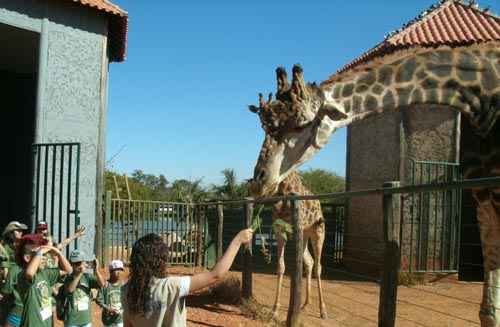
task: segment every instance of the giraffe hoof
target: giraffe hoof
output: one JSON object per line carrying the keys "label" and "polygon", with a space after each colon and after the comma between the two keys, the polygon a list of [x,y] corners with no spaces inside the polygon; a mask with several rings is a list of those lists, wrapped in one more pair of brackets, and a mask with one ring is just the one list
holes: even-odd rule
{"label": "giraffe hoof", "polygon": [[321,315],[321,319],[328,319],[328,316],[326,312],[321,312],[320,317]]}

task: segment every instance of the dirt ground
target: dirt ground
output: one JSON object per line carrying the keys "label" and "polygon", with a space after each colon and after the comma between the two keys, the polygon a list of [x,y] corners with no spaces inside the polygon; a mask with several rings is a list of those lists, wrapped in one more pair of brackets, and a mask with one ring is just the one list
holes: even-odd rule
{"label": "dirt ground", "polygon": [[[396,326],[408,327],[419,326],[461,327],[479,326],[478,312],[482,293],[482,284],[451,281],[449,280],[411,287],[399,286],[398,291],[398,301]],[[347,326],[351,327],[368,326],[377,326],[379,294],[379,287],[377,283],[357,280],[351,276],[339,272],[334,279],[324,280],[323,285],[326,305],[329,318],[325,320],[319,318],[317,283],[313,280],[311,299],[311,303],[305,310],[302,317],[305,326]],[[251,327],[264,326],[264,322],[252,320],[243,316],[239,307],[235,306],[214,304],[205,296],[191,296],[188,300],[188,326],[199,327],[214,327],[221,326],[236,327],[240,326]],[[268,274],[254,274],[254,298],[266,308],[271,308],[273,303],[276,285],[276,277]],[[281,301],[282,306],[279,313],[279,318],[285,321],[290,285],[289,279],[285,278]],[[100,310],[94,305],[94,313],[93,326],[98,327],[102,326],[100,319]],[[193,269],[175,269],[170,273],[182,275],[194,273]],[[231,275],[241,278],[241,273],[232,271]]]}

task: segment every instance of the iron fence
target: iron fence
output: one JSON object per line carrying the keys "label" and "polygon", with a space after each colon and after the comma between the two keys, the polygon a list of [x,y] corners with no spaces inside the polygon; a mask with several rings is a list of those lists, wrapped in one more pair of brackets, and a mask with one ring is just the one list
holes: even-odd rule
{"label": "iron fence", "polygon": [[[32,148],[33,150],[33,157],[34,169],[32,223],[34,225],[40,221],[47,221],[50,233],[53,237],[55,242],[59,242],[65,238],[69,237],[80,223],[79,212],[79,189],[80,167],[80,143],[52,143],[48,144],[34,144]],[[75,240],[74,249],[78,248],[78,242]],[[69,247],[66,248],[67,256],[69,253]]]}
{"label": "iron fence", "polygon": [[103,237],[103,245],[101,251],[101,256],[106,261],[118,259],[128,262],[133,244],[141,237],[150,233],[158,234],[162,238],[169,248],[169,264],[173,266],[189,266],[202,265],[205,235],[206,231],[204,216],[204,207],[198,205],[183,203],[152,201],[120,199],[111,199],[111,192],[106,192]]}
{"label": "iron fence", "polygon": [[[402,245],[402,269],[411,272],[458,272],[460,245],[461,203],[461,189],[453,189],[451,190],[439,190],[428,192],[411,193],[403,198],[402,224],[403,224],[401,239]],[[423,184],[455,182],[461,180],[459,163],[453,163],[410,160],[411,178],[411,185],[419,185]]]}

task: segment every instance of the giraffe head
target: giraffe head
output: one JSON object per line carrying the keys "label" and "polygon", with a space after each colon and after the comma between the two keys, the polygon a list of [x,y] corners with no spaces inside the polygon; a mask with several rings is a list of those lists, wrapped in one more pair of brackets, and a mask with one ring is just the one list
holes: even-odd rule
{"label": "giraffe head", "polygon": [[275,100],[269,95],[267,102],[259,93],[259,106],[249,106],[250,111],[258,114],[265,134],[265,138],[254,172],[254,176],[249,185],[251,193],[254,197],[268,196],[275,193],[280,182],[292,171],[302,163],[306,161],[326,143],[330,135],[335,129],[335,121],[341,120],[346,117],[344,112],[325,100],[324,92],[315,84],[308,84],[304,82],[302,68],[296,64],[293,68],[293,74],[291,86],[288,82],[286,71],[282,68],[276,69],[277,81],[277,91]]}

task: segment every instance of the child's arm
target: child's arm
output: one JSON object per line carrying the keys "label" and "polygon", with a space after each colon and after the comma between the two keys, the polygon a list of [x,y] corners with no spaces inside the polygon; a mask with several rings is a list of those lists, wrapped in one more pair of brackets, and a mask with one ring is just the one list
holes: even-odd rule
{"label": "child's arm", "polygon": [[80,267],[79,266],[73,275],[73,279],[69,282],[64,285],[65,290],[67,294],[72,294],[76,289],[80,281],[80,280],[84,273],[84,270]]}
{"label": "child's arm", "polygon": [[203,288],[212,284],[223,278],[224,275],[228,272],[241,245],[249,243],[252,239],[253,233],[253,229],[246,229],[239,232],[234,238],[231,242],[228,248],[222,257],[217,263],[214,267],[212,271],[197,274],[192,277],[191,278],[189,291],[192,292],[199,289]]}
{"label": "child's arm", "polygon": [[99,262],[97,258],[94,259],[95,267],[95,273],[97,281],[98,284],[100,288],[103,288],[107,286],[107,282],[103,275],[101,273],[99,267]]}
{"label": "child's arm", "polygon": [[63,275],[70,274],[71,274],[73,269],[72,268],[71,264],[69,262],[61,252],[59,249],[54,247],[52,250],[57,257],[58,259],[59,268],[62,272]]}
{"label": "child's arm", "polygon": [[76,234],[74,234],[60,242],[57,246],[58,249],[61,250],[68,245],[74,240],[84,235],[85,235],[85,226],[82,226],[78,227],[75,233]]}

